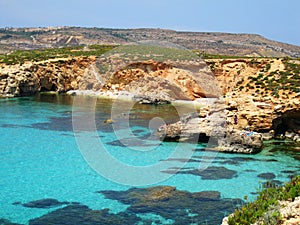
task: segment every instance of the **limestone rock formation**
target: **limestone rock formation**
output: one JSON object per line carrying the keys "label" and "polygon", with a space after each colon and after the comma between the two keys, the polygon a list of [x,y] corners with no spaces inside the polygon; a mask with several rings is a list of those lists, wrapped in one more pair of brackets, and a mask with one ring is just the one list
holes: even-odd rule
{"label": "limestone rock formation", "polygon": [[2,65],[0,69],[0,96],[5,97],[23,96],[32,95],[42,91],[47,91],[64,92],[70,90],[79,89],[81,85],[85,84],[80,80],[84,75],[88,66],[93,62],[93,58],[92,58],[56,59],[37,62],[28,62],[22,65]]}
{"label": "limestone rock formation", "polygon": [[138,96],[150,96],[155,99],[160,99],[168,101],[177,100],[195,100],[196,98],[217,96],[221,94],[220,90],[218,87],[217,82],[212,73],[202,70],[208,66],[203,62],[197,62],[193,61],[185,62],[179,62],[169,61],[164,63],[151,60],[146,61],[130,62],[123,68],[120,68],[111,75],[107,82],[103,87],[102,90],[125,90]]}
{"label": "limestone rock formation", "polygon": [[293,225],[300,224],[300,197],[296,197],[294,201],[282,201],[279,203],[281,208],[280,209],[280,214],[282,215],[283,219],[283,225]]}
{"label": "limestone rock formation", "polygon": [[177,141],[208,142],[207,150],[226,152],[247,153],[257,153],[262,147],[262,135],[252,131],[239,129],[231,124],[227,117],[228,111],[225,106],[224,102],[217,99],[215,101],[205,107],[205,109],[209,109],[209,111],[190,114],[181,118],[181,120],[176,123],[162,126],[158,129],[158,133],[161,138],[166,141]]}
{"label": "limestone rock formation", "polygon": [[[187,123],[179,122],[160,129],[160,136],[166,140],[182,140],[186,136],[195,138],[198,133],[200,141],[207,141],[212,137],[218,136],[216,143],[219,147],[214,149],[236,152],[257,152],[262,145],[262,139],[265,140],[273,138],[289,138],[295,141],[299,141],[300,137],[300,101],[299,82],[299,61],[288,61],[281,59],[232,59],[228,60],[218,59],[206,60],[215,75],[223,94],[223,104],[219,105],[202,99],[195,100],[200,104],[200,111],[198,115]],[[213,125],[209,123],[212,118],[216,121]],[[254,151],[247,150],[247,146],[254,149]],[[220,132],[224,134],[225,139],[221,138]],[[226,126],[217,121],[222,120]],[[246,129],[252,132],[246,131],[242,131]]]}

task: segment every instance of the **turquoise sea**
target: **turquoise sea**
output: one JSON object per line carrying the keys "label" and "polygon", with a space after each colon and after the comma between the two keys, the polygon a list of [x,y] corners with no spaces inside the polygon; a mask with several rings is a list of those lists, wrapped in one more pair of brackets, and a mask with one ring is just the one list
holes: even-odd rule
{"label": "turquoise sea", "polygon": [[[266,142],[262,152],[255,155],[213,153],[204,151],[205,144],[192,145],[185,143],[161,142],[155,135],[155,127],[163,121],[169,123],[178,120],[178,110],[170,105],[157,106],[134,104],[128,112],[117,111],[114,119],[110,121],[114,100],[98,99],[92,115],[86,115],[85,105],[74,105],[72,96],[42,94],[32,97],[0,99],[0,149],[1,153],[0,176],[0,224],[213,224],[220,224],[223,217],[231,213],[234,208],[240,206],[246,199],[253,200],[257,192],[268,179],[280,184],[287,181],[300,170],[300,155],[299,146],[292,142],[274,141]],[[99,155],[95,159],[96,170],[93,169],[87,151],[99,148]],[[74,119],[82,123],[82,130],[74,132]],[[86,129],[90,121],[94,122],[96,132]],[[118,105],[121,109],[130,103],[125,102]],[[126,166],[120,167],[112,162],[116,161]],[[82,149],[82,144],[89,147],[86,151]],[[99,146],[92,141],[100,142]],[[165,186],[177,187],[172,189]],[[139,183],[143,186],[134,186]]]}

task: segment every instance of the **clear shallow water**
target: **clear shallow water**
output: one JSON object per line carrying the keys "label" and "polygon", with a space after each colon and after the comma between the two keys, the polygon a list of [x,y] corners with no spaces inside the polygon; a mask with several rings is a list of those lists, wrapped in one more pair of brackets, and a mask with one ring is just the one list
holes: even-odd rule
{"label": "clear shallow water", "polygon": [[[131,204],[108,197],[98,191],[125,191],[131,188],[111,181],[101,176],[90,167],[84,159],[76,143],[72,125],[72,97],[68,96],[44,95],[34,97],[26,98],[0,99],[0,149],[1,153],[0,176],[0,218],[6,219],[16,223],[27,224],[30,219],[40,217],[65,205],[43,209],[39,208],[28,208],[21,205],[31,201],[50,198],[60,201],[77,202],[92,209],[97,210],[108,208],[113,213],[124,212]],[[220,192],[222,199],[243,199],[246,195],[252,200],[261,184],[266,181],[265,176],[283,182],[288,181],[290,175],[299,173],[300,155],[292,150],[298,148],[294,144],[286,142],[269,142],[261,153],[254,155],[224,154],[207,153],[203,151],[204,145],[199,144],[189,161],[179,173],[162,182],[148,186],[144,188],[166,185],[175,187],[179,190],[191,192],[216,191]],[[111,101],[102,99],[97,101],[96,112],[96,121],[98,136],[93,137],[101,140],[105,147],[113,157],[129,165],[146,166],[165,161],[169,163],[169,169],[161,172],[167,174],[173,171],[185,158],[169,158],[178,144],[166,142],[161,143],[154,138],[144,139],[149,137],[150,133],[148,125],[150,120],[155,117],[163,117],[166,122],[172,122],[178,118],[176,110],[171,106],[135,105],[130,112],[130,123],[131,135],[125,128],[125,120],[117,120],[114,124],[104,123],[105,119],[110,119]],[[161,221],[152,224],[164,224],[173,223],[175,219],[162,218],[160,213],[144,212],[138,216],[154,221]],[[207,161],[212,171],[204,170],[200,174],[194,171]],[[95,135],[89,132],[83,132],[79,135]],[[210,224],[210,221],[196,221],[194,222]],[[118,132],[120,138],[116,137],[114,130]],[[184,152],[185,144],[179,146]],[[77,108],[78,113],[81,114],[81,109]],[[225,209],[223,214],[229,213]],[[141,148],[145,151],[136,151]],[[203,156],[212,158],[204,159]],[[137,137],[142,141],[136,141]],[[144,176],[138,179],[146,179]],[[133,137],[135,142],[131,141]]]}

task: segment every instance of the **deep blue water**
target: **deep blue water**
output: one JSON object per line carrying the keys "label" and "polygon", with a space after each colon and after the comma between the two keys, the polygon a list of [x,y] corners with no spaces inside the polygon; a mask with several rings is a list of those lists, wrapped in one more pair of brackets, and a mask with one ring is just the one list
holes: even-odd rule
{"label": "deep blue water", "polygon": [[[260,154],[250,155],[212,153],[204,151],[205,144],[192,145],[185,143],[162,142],[155,136],[154,127],[161,122],[160,118],[169,123],[178,119],[178,114],[174,106],[133,105],[129,112],[114,110],[113,123],[106,120],[111,118],[111,110],[114,106],[114,101],[102,99],[97,101],[93,115],[88,115],[84,104],[73,104],[73,97],[60,95],[42,95],[32,97],[0,99],[0,149],[1,153],[0,176],[0,218],[21,224],[49,224],[52,220],[57,222],[51,224],[81,224],[86,220],[86,224],[148,224],[216,224],[235,207],[247,196],[250,200],[255,199],[255,194],[266,180],[274,180],[278,183],[288,181],[290,176],[299,173],[300,166],[299,146],[291,142],[281,142],[271,141],[265,144],[264,150]],[[147,199],[148,194],[154,193],[152,187],[170,186],[177,187],[170,198],[159,201]],[[99,156],[87,159],[87,151],[99,149]],[[25,203],[51,198],[59,202],[40,201],[41,205],[34,203],[26,207]],[[192,193],[207,191],[208,198],[198,198]],[[75,133],[72,121],[76,120],[82,126]],[[87,161],[93,160],[99,171],[93,170]],[[127,107],[130,103],[118,103],[119,110]],[[89,128],[90,120],[94,123],[96,130],[92,132]],[[143,184],[137,189],[131,189],[133,184]],[[220,198],[215,198],[216,193],[220,194]],[[197,170],[204,166],[207,170]],[[84,150],[82,145],[89,146]],[[60,222],[58,218],[66,218]],[[125,166],[119,166],[115,161]],[[172,174],[179,169],[177,174]]]}

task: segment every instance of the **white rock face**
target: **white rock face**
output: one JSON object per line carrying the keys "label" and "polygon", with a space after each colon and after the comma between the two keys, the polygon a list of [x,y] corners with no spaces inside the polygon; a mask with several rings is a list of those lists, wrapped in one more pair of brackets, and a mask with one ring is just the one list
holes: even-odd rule
{"label": "white rock face", "polygon": [[298,198],[297,196],[293,202],[286,201],[282,201],[281,200],[280,205],[282,208],[280,209],[280,213],[284,220],[283,225],[299,225],[300,223],[300,195]]}

